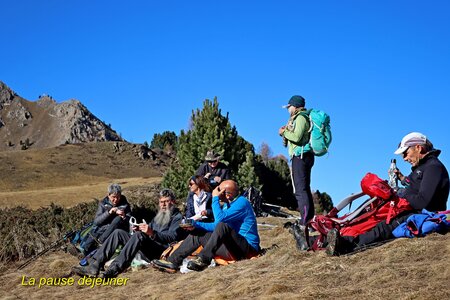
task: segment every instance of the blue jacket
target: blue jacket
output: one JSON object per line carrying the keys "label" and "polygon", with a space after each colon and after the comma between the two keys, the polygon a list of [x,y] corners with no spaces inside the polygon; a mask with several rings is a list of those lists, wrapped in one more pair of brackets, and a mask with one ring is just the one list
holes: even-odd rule
{"label": "blue jacket", "polygon": [[421,237],[433,232],[444,233],[450,229],[450,222],[446,220],[446,215],[430,212],[425,209],[423,209],[421,214],[414,214],[410,216],[407,220],[395,228],[393,234],[396,238],[403,237],[413,238],[414,237]]}
{"label": "blue jacket", "polygon": [[218,195],[212,198],[212,207],[214,218],[214,223],[209,223],[195,222],[194,225],[197,228],[203,229],[209,232],[213,232],[216,226],[220,222],[224,222],[230,226],[240,235],[244,237],[247,241],[256,251],[260,251],[260,239],[258,234],[256,217],[249,201],[244,196],[240,196],[228,204],[220,205]]}

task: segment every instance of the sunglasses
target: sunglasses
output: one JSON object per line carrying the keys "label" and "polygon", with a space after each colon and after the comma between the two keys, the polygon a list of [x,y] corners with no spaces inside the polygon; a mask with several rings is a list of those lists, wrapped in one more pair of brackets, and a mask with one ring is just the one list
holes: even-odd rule
{"label": "sunglasses", "polygon": [[189,182],[189,186],[195,185],[197,183],[193,182]]}

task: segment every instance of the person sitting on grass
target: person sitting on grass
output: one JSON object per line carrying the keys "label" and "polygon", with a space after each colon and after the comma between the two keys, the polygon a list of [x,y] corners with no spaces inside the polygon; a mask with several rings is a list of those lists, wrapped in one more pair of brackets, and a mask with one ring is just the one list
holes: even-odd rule
{"label": "person sitting on grass", "polygon": [[208,182],[212,189],[218,186],[222,181],[226,180],[231,179],[231,174],[230,170],[227,165],[220,161],[221,156],[213,150],[208,150],[205,158],[205,162],[198,167],[196,174],[204,177]]}
{"label": "person sitting on grass", "polygon": [[172,273],[177,271],[182,263],[183,259],[190,255],[201,246],[203,247],[196,259],[190,261],[187,266],[188,270],[201,271],[210,265],[212,259],[216,256],[218,256],[226,260],[237,260],[250,258],[259,254],[260,250],[260,239],[258,234],[256,218],[250,203],[245,197],[238,195],[238,187],[236,182],[231,180],[226,180],[213,190],[213,194],[212,206],[214,218],[214,223],[206,223],[193,221],[192,225],[185,228],[191,232],[189,235],[173,253],[169,256],[167,260],[160,260],[156,259],[152,261],[153,266],[162,271],[166,271]]}
{"label": "person sitting on grass", "polygon": [[80,251],[80,253],[69,248],[70,253],[78,257],[82,257],[87,255],[97,248],[101,244],[104,242],[115,229],[119,229],[128,230],[129,224],[129,220],[131,216],[131,209],[126,197],[122,193],[121,185],[113,183],[108,186],[108,195],[103,200],[98,203],[98,208],[93,222],[94,226],[85,239],[76,250]]}
{"label": "person sitting on grass", "polygon": [[211,222],[213,219],[213,215],[211,205],[212,199],[212,195],[210,191],[210,188],[205,178],[199,175],[195,175],[197,176],[192,176],[189,180],[189,192],[187,200],[186,205],[185,217],[191,219],[198,221],[207,222]]}
{"label": "person sitting on grass", "polygon": [[442,211],[446,209],[447,202],[450,188],[448,171],[442,162],[438,158],[442,150],[437,150],[426,136],[418,132],[412,132],[403,137],[398,148],[394,153],[402,156],[404,161],[412,164],[411,173],[406,177],[397,169],[396,173],[401,182],[404,187],[397,191],[397,195],[402,198],[406,199],[413,209],[400,214],[391,220],[389,224],[385,221],[380,222],[371,230],[355,237],[345,236],[341,236],[339,231],[335,229],[330,230],[327,236],[327,244],[326,248],[327,254],[336,256],[352,252],[355,250],[377,242],[381,242],[394,238],[393,232],[397,227],[408,219],[412,215],[419,212],[424,208],[429,211]]}
{"label": "person sitting on grass", "polygon": [[164,189],[160,192],[159,205],[159,211],[150,224],[143,223],[135,227],[133,235],[122,229],[116,229],[105,242],[89,260],[87,266],[77,266],[72,268],[73,272],[81,276],[85,276],[96,277],[104,265],[113,255],[118,247],[122,245],[123,249],[106,271],[101,276],[107,278],[115,277],[126,269],[131,263],[136,254],[139,252],[144,260],[149,262],[153,259],[159,257],[166,248],[173,242],[182,240],[186,235],[185,231],[180,229],[179,225],[182,219],[182,215],[177,207],[175,207],[175,194],[169,189]]}

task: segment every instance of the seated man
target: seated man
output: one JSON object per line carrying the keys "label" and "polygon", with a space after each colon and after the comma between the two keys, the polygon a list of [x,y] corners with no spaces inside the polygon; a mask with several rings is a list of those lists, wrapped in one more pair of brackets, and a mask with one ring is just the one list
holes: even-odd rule
{"label": "seated man", "polygon": [[231,179],[231,175],[228,166],[221,162],[220,161],[221,156],[213,150],[209,150],[205,157],[205,161],[197,170],[195,175],[199,175],[204,177],[207,180],[211,187],[213,189],[220,184],[223,180]]}
{"label": "seated man", "polygon": [[89,265],[84,267],[78,266],[73,268],[73,271],[81,276],[97,276],[101,267],[110,259],[119,245],[124,245],[119,255],[103,274],[105,278],[116,276],[130,265],[135,255],[140,251],[142,258],[149,261],[160,256],[163,251],[168,247],[170,243],[181,240],[186,236],[184,231],[179,228],[179,224],[182,218],[180,211],[174,206],[175,202],[175,195],[170,189],[164,189],[160,192],[159,207],[159,211],[150,224],[143,223],[133,229],[136,230],[132,236],[126,231],[119,229],[115,230],[89,261]]}
{"label": "seated man", "polygon": [[[197,271],[202,271],[209,265],[215,255],[228,260],[236,260],[249,258],[258,254],[260,250],[260,241],[257,229],[257,223],[256,218],[250,203],[246,198],[238,195],[238,187],[235,181],[230,180],[226,180],[213,190],[213,195],[212,208],[215,221],[211,223],[193,222],[192,228],[187,228],[192,232],[169,257],[167,260],[152,260],[154,267],[163,271],[176,272],[182,263],[183,259],[190,255],[201,246],[204,246],[196,259],[192,260],[188,263],[187,268]],[[223,206],[219,203],[223,201]]]}
{"label": "seated man", "polygon": [[414,210],[403,213],[391,220],[389,224],[384,221],[379,223],[371,230],[354,238],[347,236],[340,236],[338,229],[330,230],[327,236],[327,254],[332,255],[338,255],[350,252],[356,248],[365,246],[374,242],[384,241],[393,238],[392,231],[403,222],[411,215],[420,211],[424,208],[430,211],[436,211],[445,210],[449,192],[449,176],[446,168],[438,158],[441,151],[434,149],[433,145],[424,134],[413,132],[404,137],[395,153],[402,155],[404,160],[408,162],[412,165],[412,172],[406,178],[400,171],[396,171],[398,176],[405,188],[398,190],[398,196],[407,200]]}
{"label": "seated man", "polygon": [[99,245],[96,243],[103,243],[115,229],[121,229],[128,230],[131,213],[130,205],[125,197],[122,193],[121,186],[114,183],[108,186],[108,195],[103,200],[99,202],[97,211],[93,222],[94,224],[94,228],[89,234],[85,241],[80,244],[80,247],[83,255],[87,255]]}

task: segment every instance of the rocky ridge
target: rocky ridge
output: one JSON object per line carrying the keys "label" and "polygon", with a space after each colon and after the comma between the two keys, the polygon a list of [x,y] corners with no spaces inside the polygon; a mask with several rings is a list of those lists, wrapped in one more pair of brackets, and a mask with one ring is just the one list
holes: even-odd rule
{"label": "rocky ridge", "polygon": [[44,148],[57,146],[63,144],[70,144],[86,142],[113,141],[124,141],[113,129],[95,116],[79,101],[74,99],[58,103],[50,96],[46,95],[40,96],[38,101],[29,101],[21,97],[7,86],[7,85],[0,80],[0,150],[25,150],[29,148]]}

